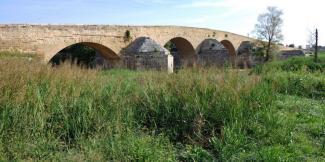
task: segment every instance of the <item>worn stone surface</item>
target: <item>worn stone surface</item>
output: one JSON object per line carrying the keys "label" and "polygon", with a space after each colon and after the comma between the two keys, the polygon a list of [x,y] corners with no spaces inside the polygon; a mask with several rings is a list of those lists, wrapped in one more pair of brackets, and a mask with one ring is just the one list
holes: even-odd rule
{"label": "worn stone surface", "polygon": [[292,57],[304,57],[306,56],[304,52],[301,50],[284,50],[284,52],[283,50],[279,56],[279,59],[283,60],[288,59]]}
{"label": "worn stone surface", "polygon": [[[0,51],[9,50],[16,50],[35,53],[43,57],[44,61],[48,61],[58,52],[68,46],[78,43],[88,44],[92,47],[99,50],[106,58],[118,60],[121,58],[121,50],[126,47],[134,40],[141,37],[149,37],[162,46],[163,46],[169,41],[174,39],[177,46],[181,48],[182,46],[186,44],[184,40],[188,43],[190,43],[193,49],[182,50],[182,58],[193,59],[192,55],[197,53],[199,46],[203,41],[210,38],[221,42],[225,41],[230,43],[236,50],[243,41],[253,41],[254,39],[227,32],[208,29],[173,26],[121,26],[99,25],[0,25]],[[130,38],[125,38],[126,31],[130,31]],[[190,57],[183,57],[189,53]],[[176,38],[183,38],[181,39],[175,39]]]}
{"label": "worn stone surface", "polygon": [[237,52],[236,65],[242,68],[251,68],[253,66],[253,62],[252,53],[253,46],[250,41],[243,41],[238,48]]}
{"label": "worn stone surface", "polygon": [[152,39],[148,37],[142,37],[140,38],[139,38],[134,41],[125,49],[125,53],[129,54],[138,53],[158,52],[164,52],[162,53],[169,52],[164,47],[157,43]]}
{"label": "worn stone surface", "polygon": [[161,70],[167,71],[171,73],[173,72],[173,57],[167,49],[160,45],[149,37],[141,37],[132,42],[131,44],[122,51],[122,59],[125,66],[130,69],[139,70],[146,70],[150,69]]}
{"label": "worn stone surface", "polygon": [[251,55],[253,47],[252,43],[249,41],[243,41],[238,48],[237,53],[238,57],[240,55]]}
{"label": "worn stone surface", "polygon": [[226,49],[224,45],[221,43],[213,39],[207,39],[201,43],[200,48],[198,53],[198,57],[199,63],[200,64],[208,66],[222,66],[225,64],[230,62],[230,57],[228,49]]}

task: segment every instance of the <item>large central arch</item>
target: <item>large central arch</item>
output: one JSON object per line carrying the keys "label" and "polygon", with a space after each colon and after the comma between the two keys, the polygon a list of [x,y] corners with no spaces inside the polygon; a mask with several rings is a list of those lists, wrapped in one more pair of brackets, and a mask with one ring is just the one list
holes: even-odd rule
{"label": "large central arch", "polygon": [[81,46],[89,47],[95,51],[95,60],[96,64],[100,64],[107,68],[111,68],[117,66],[120,61],[120,58],[114,51],[107,47],[103,45],[98,43],[88,42],[78,42],[80,43],[75,43],[69,44],[56,50],[57,52],[52,54],[49,61],[53,64],[55,61],[55,64],[59,63],[63,60],[59,57],[62,57],[62,52],[72,47]]}
{"label": "large central arch", "polygon": [[169,50],[174,57],[174,64],[175,68],[178,68],[182,66],[193,66],[195,63],[197,59],[197,56],[194,48],[190,41],[182,37],[176,37],[169,40],[169,41],[165,43],[165,47]]}

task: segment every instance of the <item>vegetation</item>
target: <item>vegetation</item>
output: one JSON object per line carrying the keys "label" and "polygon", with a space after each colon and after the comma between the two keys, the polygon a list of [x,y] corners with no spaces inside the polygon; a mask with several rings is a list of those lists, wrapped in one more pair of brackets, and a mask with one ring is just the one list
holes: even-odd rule
{"label": "vegetation", "polygon": [[293,72],[298,73],[300,72],[305,73],[305,72],[314,74],[315,73],[320,73],[325,72],[325,53],[321,54],[318,62],[313,62],[313,58],[312,57],[308,57],[304,58],[305,57],[297,57],[289,59],[290,60],[271,62],[273,63],[269,63],[266,65],[262,65],[257,67],[253,70],[255,73],[262,74],[272,73],[281,71],[288,72]]}
{"label": "vegetation", "polygon": [[[0,161],[14,161],[18,160],[29,161],[180,161],[325,161],[325,138],[324,67],[325,59],[319,63],[322,68],[308,68],[309,60],[302,59],[271,63],[257,68],[252,72],[227,69],[206,69],[196,68],[180,70],[177,74],[168,74],[163,72],[149,71],[136,72],[120,69],[105,71],[82,69],[68,65],[53,68],[33,60],[27,60],[14,57],[9,59],[0,58]],[[304,66],[288,69],[294,61]],[[308,80],[300,80],[299,77],[303,77]]]}
{"label": "vegetation", "polygon": [[325,70],[325,55],[320,57],[318,62],[314,62],[314,59],[311,57],[307,58],[299,57],[290,59],[285,61],[281,61],[270,63],[266,65],[262,65],[254,69],[252,73],[258,74],[262,74],[267,82],[271,82],[276,88],[279,92],[311,98],[325,99],[325,76],[324,78]]}
{"label": "vegetation", "polygon": [[126,30],[124,36],[124,42],[128,42],[132,39],[131,34],[132,33],[128,30]]}
{"label": "vegetation", "polygon": [[54,65],[59,65],[65,62],[69,62],[72,64],[76,64],[79,66],[87,67],[88,68],[95,67],[95,63],[94,63],[96,56],[96,51],[95,49],[82,44],[74,44],[74,45],[67,47],[66,48],[62,50],[52,58],[50,62]]}
{"label": "vegetation", "polygon": [[171,52],[173,52],[177,51],[177,47],[176,46],[173,42],[169,41],[165,44],[164,48],[165,48]]}
{"label": "vegetation", "polygon": [[25,53],[17,51],[4,51],[0,52],[0,59],[15,59],[30,60],[35,59],[39,60],[39,59],[36,54],[29,53]]}
{"label": "vegetation", "polygon": [[[276,7],[268,7],[267,9],[267,13],[261,14],[258,18],[258,22],[255,26],[255,31],[254,31],[258,39],[258,40],[262,40],[261,43],[265,44],[266,48],[266,61],[269,61],[273,52],[272,49],[274,45],[283,39],[282,30],[283,21],[282,18],[283,12]],[[263,43],[262,41],[266,41],[266,43]]]}

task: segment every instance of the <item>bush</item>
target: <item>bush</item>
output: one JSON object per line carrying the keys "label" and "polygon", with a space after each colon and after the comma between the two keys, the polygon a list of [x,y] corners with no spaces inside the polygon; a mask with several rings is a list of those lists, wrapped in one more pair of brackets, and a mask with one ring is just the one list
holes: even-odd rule
{"label": "bush", "polygon": [[267,75],[265,78],[266,81],[272,84],[272,86],[276,88],[278,92],[285,94],[295,95],[312,98],[317,99],[325,99],[325,78],[321,75],[319,76],[311,74],[300,74],[283,72],[279,72],[271,75]]}
{"label": "bush", "polygon": [[319,61],[318,62],[314,62],[313,58],[307,57],[306,58],[302,57],[298,57],[296,58],[291,58],[287,60],[281,61],[277,61],[265,64],[256,66],[252,71],[252,73],[259,74],[275,73],[279,71],[294,72],[304,71],[312,73],[322,72],[321,73],[325,72],[325,57],[320,57]]}
{"label": "bush", "polygon": [[262,74],[265,81],[273,86],[278,92],[286,94],[295,95],[317,99],[323,99],[325,96],[325,81],[324,77],[325,67],[325,57],[320,57],[320,60],[318,62],[314,62],[313,58],[304,58],[301,57],[297,58],[292,58],[288,60],[282,61],[278,61],[262,65],[256,66],[251,72],[251,74]]}

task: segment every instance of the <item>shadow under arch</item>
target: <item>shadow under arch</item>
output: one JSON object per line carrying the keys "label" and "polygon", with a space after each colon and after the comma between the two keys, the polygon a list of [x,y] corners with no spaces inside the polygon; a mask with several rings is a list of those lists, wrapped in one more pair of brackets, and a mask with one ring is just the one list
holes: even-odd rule
{"label": "shadow under arch", "polygon": [[177,69],[178,69],[184,66],[185,67],[190,67],[194,65],[196,63],[197,59],[197,55],[195,50],[191,42],[186,39],[182,37],[176,37],[171,39],[163,46],[168,50],[169,50],[172,55],[174,56],[174,68]]}
{"label": "shadow under arch", "polygon": [[68,45],[58,50],[52,57],[49,61],[53,65],[59,65],[64,62],[69,60],[71,64],[72,64],[76,63],[77,65],[86,66],[87,68],[91,68],[100,66],[104,68],[112,68],[116,66],[120,61],[120,57],[111,49],[102,44],[90,42],[80,42],[78,43],[74,43],[70,45]]}
{"label": "shadow under arch", "polygon": [[250,54],[252,53],[253,45],[253,43],[249,41],[245,41],[241,42],[241,43],[238,48],[238,51],[237,55]]}
{"label": "shadow under arch", "polygon": [[199,62],[201,65],[208,66],[223,66],[231,61],[230,58],[229,51],[222,43],[215,39],[209,38],[202,41],[197,48],[199,58]]}
{"label": "shadow under arch", "polygon": [[238,48],[237,53],[237,66],[239,66],[241,68],[251,68],[253,65],[252,59],[253,47],[253,43],[249,41],[243,41]]}
{"label": "shadow under arch", "polygon": [[236,64],[236,59],[237,53],[236,55],[236,50],[233,45],[233,43],[228,40],[222,40],[220,43],[224,44],[223,45],[228,51],[230,58],[230,60],[233,66],[237,65]]}

